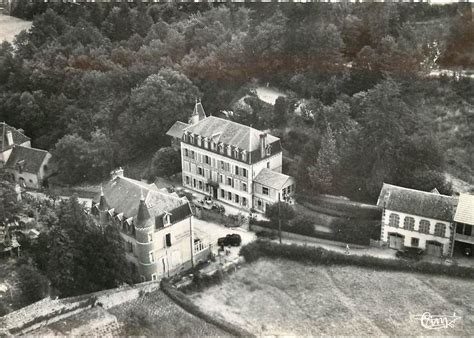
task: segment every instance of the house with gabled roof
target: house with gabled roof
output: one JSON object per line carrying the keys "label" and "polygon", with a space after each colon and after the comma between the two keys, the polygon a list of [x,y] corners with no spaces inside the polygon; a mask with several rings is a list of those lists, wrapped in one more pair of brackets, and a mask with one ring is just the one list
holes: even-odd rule
{"label": "house with gabled roof", "polygon": [[[187,124],[179,121],[172,126],[167,133],[175,142],[180,144],[182,163],[182,180],[185,187],[208,196],[213,199],[247,211],[253,208],[261,212],[265,212],[267,206],[281,199],[290,198],[295,189],[294,179],[282,174],[282,150],[281,143],[279,138],[248,126],[225,119],[213,116],[207,116],[201,103],[197,101],[192,115]],[[255,179],[259,174],[262,182],[254,184]],[[262,184],[265,178],[273,186]],[[265,195],[266,189],[272,189],[272,194]],[[284,181],[283,185],[278,185],[279,181]]]}
{"label": "house with gabled roof", "polygon": [[14,128],[3,122],[0,125],[0,139],[1,143],[0,160],[1,164],[10,175],[15,182],[19,183],[21,187],[26,188],[39,189],[43,184],[45,179],[51,174],[51,169],[47,166],[52,155],[47,151],[31,147],[31,143],[30,138],[24,135],[23,130]]}
{"label": "house with gabled roof", "polygon": [[101,226],[112,225],[117,227],[120,232],[125,244],[126,256],[132,269],[136,270],[143,280],[156,280],[173,275],[181,271],[191,268],[195,263],[207,259],[209,252],[209,243],[207,239],[195,233],[193,227],[193,214],[187,198],[181,198],[175,193],[169,193],[164,189],[158,189],[155,184],[149,184],[129,178],[124,176],[122,168],[112,172],[112,179],[103,186],[93,205],[92,211]]}
{"label": "house with gabled roof", "polygon": [[455,241],[455,247],[459,247],[463,253],[469,253],[474,256],[474,195],[468,194],[460,194],[459,199],[454,217],[454,221],[456,226]]}
{"label": "house with gabled roof", "polygon": [[456,198],[437,193],[421,191],[388,184],[384,183],[378,200],[377,205],[383,209],[381,231],[381,242],[393,249],[402,249],[406,247],[422,248],[427,254],[435,256],[452,256],[454,245],[455,231],[454,218],[457,202]]}

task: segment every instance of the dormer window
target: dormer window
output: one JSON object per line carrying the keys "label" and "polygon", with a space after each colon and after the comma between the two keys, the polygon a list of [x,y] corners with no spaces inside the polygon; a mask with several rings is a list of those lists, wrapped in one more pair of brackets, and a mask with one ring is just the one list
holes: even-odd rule
{"label": "dormer window", "polygon": [[218,146],[218,149],[220,153],[224,153],[224,146],[221,142]]}
{"label": "dormer window", "polygon": [[229,144],[229,146],[227,146],[227,154],[228,156],[232,156],[232,148]]}
{"label": "dormer window", "polygon": [[171,214],[167,213],[165,213],[165,215],[163,217],[163,225],[165,226],[167,226],[171,225],[171,221],[170,218]]}
{"label": "dormer window", "polygon": [[194,137],[191,133],[189,136],[189,143],[194,144]]}
{"label": "dormer window", "polygon": [[247,155],[245,150],[244,149],[241,153],[241,157],[242,161],[247,161]]}
{"label": "dormer window", "polygon": [[213,141],[211,141],[211,150],[216,150],[216,143]]}
{"label": "dormer window", "polygon": [[202,140],[201,136],[197,136],[197,145],[200,146],[202,145]]}
{"label": "dormer window", "polygon": [[238,159],[239,157],[239,149],[238,148],[234,148],[234,158]]}
{"label": "dormer window", "polygon": [[188,134],[186,131],[183,135],[183,140],[185,143],[188,139]]}
{"label": "dormer window", "polygon": [[206,148],[206,150],[209,146],[209,142],[207,138],[204,138],[204,148]]}
{"label": "dormer window", "polygon": [[271,145],[267,145],[266,150],[266,154],[267,156],[271,155]]}

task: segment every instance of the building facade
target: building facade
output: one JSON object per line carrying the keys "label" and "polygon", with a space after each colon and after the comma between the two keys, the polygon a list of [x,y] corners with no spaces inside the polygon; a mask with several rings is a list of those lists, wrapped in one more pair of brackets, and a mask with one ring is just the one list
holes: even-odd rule
{"label": "building facade", "polygon": [[93,207],[93,211],[100,225],[107,225],[111,224],[118,227],[124,242],[127,259],[131,265],[132,269],[136,269],[142,280],[158,280],[164,277],[168,277],[192,267],[196,263],[206,259],[209,254],[209,244],[204,238],[194,234],[192,213],[189,203],[186,199],[159,189],[153,184],[149,185],[123,176],[123,169],[113,171],[113,177],[103,188]]}
{"label": "building facade", "polygon": [[455,229],[453,218],[457,200],[453,197],[395,186],[388,184],[384,184],[378,200],[377,205],[383,208],[381,231],[381,241],[390,248],[397,249],[402,249],[406,247],[413,247],[423,249],[426,254],[436,256],[452,256],[454,243]]}
{"label": "building facade", "polygon": [[[278,201],[278,194],[269,194],[257,199],[255,197],[255,189],[260,187],[254,184],[255,179],[264,168],[276,176],[282,171],[282,151],[280,139],[271,135],[247,126],[224,119],[212,116],[206,117],[200,102],[197,102],[192,116],[188,124],[177,121],[166,134],[180,143],[182,166],[182,178],[183,186],[222,202],[241,209],[248,210],[254,208],[264,212],[267,205]],[[287,199],[294,193],[294,180],[290,179],[292,187],[288,191]]]}
{"label": "building facade", "polygon": [[454,218],[456,228],[456,232],[454,237],[455,243],[455,249],[458,249],[461,253],[471,255],[469,256],[474,256],[474,230],[473,232],[474,224],[474,195],[466,194],[460,194],[459,199]]}
{"label": "building facade", "polygon": [[13,181],[17,182],[22,188],[38,189],[42,187],[46,178],[53,172],[48,165],[52,155],[47,151],[31,147],[31,142],[29,138],[23,134],[23,130],[14,128],[4,123],[0,123],[1,140],[0,163],[10,175]]}

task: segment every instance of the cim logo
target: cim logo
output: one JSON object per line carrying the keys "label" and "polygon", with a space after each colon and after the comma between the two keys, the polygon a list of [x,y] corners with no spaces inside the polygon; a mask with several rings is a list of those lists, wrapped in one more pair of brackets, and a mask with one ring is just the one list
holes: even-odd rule
{"label": "cim logo", "polygon": [[420,323],[423,328],[431,330],[438,330],[443,329],[454,328],[455,324],[461,317],[456,315],[454,312],[452,316],[444,315],[432,315],[428,312],[424,312],[421,316],[419,315],[412,317],[415,319],[420,320]]}

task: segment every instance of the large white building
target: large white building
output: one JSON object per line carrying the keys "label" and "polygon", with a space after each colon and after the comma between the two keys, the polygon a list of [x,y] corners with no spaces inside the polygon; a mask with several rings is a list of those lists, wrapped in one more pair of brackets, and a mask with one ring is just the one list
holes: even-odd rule
{"label": "large white building", "polygon": [[391,248],[400,249],[407,247],[414,247],[424,249],[427,254],[435,256],[451,256],[453,252],[455,235],[454,214],[457,202],[456,198],[435,193],[405,188],[384,183],[378,200],[377,205],[383,208],[381,231],[381,241]]}
{"label": "large white building", "polygon": [[245,210],[255,209],[263,213],[267,206],[278,201],[278,198],[287,199],[292,195],[295,189],[295,181],[292,177],[282,174],[282,150],[279,138],[250,127],[228,120],[212,116],[207,117],[200,102],[197,102],[192,116],[188,124],[179,121],[174,124],[167,133],[180,143],[182,162],[182,174],[183,186],[209,196],[214,199]]}

